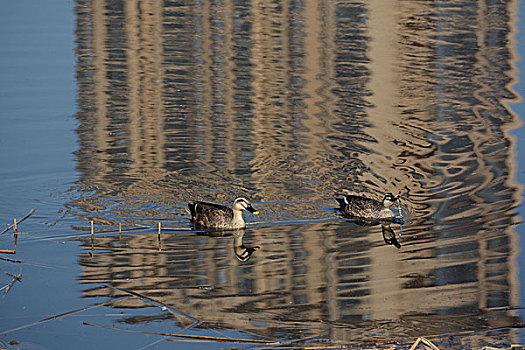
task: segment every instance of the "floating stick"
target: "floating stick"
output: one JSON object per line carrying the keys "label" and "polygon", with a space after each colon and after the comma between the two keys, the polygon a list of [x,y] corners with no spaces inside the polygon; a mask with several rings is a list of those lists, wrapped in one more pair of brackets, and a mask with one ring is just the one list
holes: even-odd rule
{"label": "floating stick", "polygon": [[140,293],[129,290],[122,288],[115,287],[110,285],[105,286],[134,296],[141,300],[147,304],[156,306],[160,307],[164,310],[166,310],[175,316],[182,316],[191,321],[195,324],[201,324],[202,322],[192,316],[188,315],[181,311],[175,309],[167,304]]}
{"label": "floating stick", "polygon": [[159,332],[140,330],[136,330],[126,329],[98,324],[89,322],[83,322],[84,325],[93,326],[103,328],[135,333],[150,334],[171,337],[183,338],[201,340],[205,340],[225,342],[240,342],[247,343],[270,344],[274,344],[278,342],[269,340],[245,339],[237,338],[217,337],[209,336],[189,335]]}
{"label": "floating stick", "polygon": [[415,350],[417,347],[419,343],[423,343],[425,346],[425,348],[429,348],[433,350],[440,350],[439,348],[430,341],[427,339],[423,337],[419,337],[409,350]]}
{"label": "floating stick", "polygon": [[121,223],[119,223],[119,239],[121,239],[122,238],[122,234]]}
{"label": "floating stick", "polygon": [[21,282],[21,275],[22,274],[16,275],[9,273],[6,272],[6,274],[13,278],[8,284],[1,288],[0,287],[0,291],[3,290],[4,290],[5,294],[7,294],[15,282],[17,281]]}
{"label": "floating stick", "polygon": [[16,260],[3,257],[0,257],[0,260],[2,260],[15,263],[22,263],[24,262],[20,260]]}
{"label": "floating stick", "polygon": [[17,225],[17,221],[15,217],[14,219],[14,225],[13,223],[14,227],[14,232],[16,233],[18,232]]}
{"label": "floating stick", "polygon": [[94,256],[94,225],[93,220],[90,221],[91,229],[91,252],[90,254],[92,259]]}
{"label": "floating stick", "polygon": [[11,277],[16,279],[16,280],[21,282],[21,274],[19,275],[15,275],[8,272],[5,273],[10,276],[11,276]]}
{"label": "floating stick", "polygon": [[[36,211],[35,209],[31,209],[28,214],[27,214],[22,218],[16,222],[15,220],[15,223],[19,224],[25,220],[29,217]],[[7,232],[16,225],[14,224],[13,224],[9,226],[0,234],[3,234]]]}
{"label": "floating stick", "polygon": [[158,222],[158,240],[159,250],[160,252],[162,248],[161,247],[161,235],[160,237],[161,229],[161,222]]}
{"label": "floating stick", "polygon": [[0,249],[0,253],[9,254],[14,254],[16,253],[15,250],[10,250]]}
{"label": "floating stick", "polygon": [[69,315],[92,309],[101,306],[110,306],[120,301],[125,299],[129,299],[131,297],[122,297],[124,298],[114,300],[107,302],[97,304],[79,309],[67,312],[57,315],[45,318],[39,321],[34,322],[24,325],[8,330],[0,332],[0,336],[16,331],[37,325],[43,323],[47,321],[53,320]]}

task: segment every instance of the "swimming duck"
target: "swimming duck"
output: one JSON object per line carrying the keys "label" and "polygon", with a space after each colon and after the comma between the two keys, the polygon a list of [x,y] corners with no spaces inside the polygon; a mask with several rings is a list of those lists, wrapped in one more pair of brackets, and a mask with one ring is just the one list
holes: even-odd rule
{"label": "swimming duck", "polygon": [[344,195],[335,198],[340,204],[339,210],[346,216],[359,218],[380,220],[385,219],[392,219],[396,216],[394,214],[390,209],[390,208],[400,196],[387,193],[381,202],[373,199],[354,195]]}
{"label": "swimming duck", "polygon": [[236,199],[233,204],[232,208],[222,205],[197,201],[192,203],[188,203],[188,207],[194,223],[199,226],[215,229],[226,229],[226,230],[242,228],[246,226],[242,216],[242,211],[247,210],[256,215],[258,215],[258,213],[247,199],[241,197]]}

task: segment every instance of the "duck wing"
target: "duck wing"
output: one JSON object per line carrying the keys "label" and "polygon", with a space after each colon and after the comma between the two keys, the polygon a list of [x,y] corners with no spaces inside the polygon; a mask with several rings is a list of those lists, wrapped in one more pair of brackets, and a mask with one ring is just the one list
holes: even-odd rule
{"label": "duck wing", "polygon": [[376,200],[354,195],[344,195],[346,196],[336,198],[340,205],[340,209],[344,215],[355,217],[369,217],[371,214],[373,212],[381,209],[381,202]]}
{"label": "duck wing", "polygon": [[189,209],[192,216],[192,221],[199,225],[210,227],[221,226],[228,222],[231,222],[233,218],[233,210],[230,208],[222,205],[211,203],[196,201],[188,204]]}
{"label": "duck wing", "polygon": [[353,206],[357,208],[374,209],[380,208],[382,203],[376,200],[364,197],[356,196],[347,196],[347,201]]}

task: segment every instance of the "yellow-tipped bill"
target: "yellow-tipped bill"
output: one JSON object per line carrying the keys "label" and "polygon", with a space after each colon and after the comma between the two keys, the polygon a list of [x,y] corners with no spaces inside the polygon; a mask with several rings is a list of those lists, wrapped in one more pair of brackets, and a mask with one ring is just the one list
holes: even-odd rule
{"label": "yellow-tipped bill", "polygon": [[246,208],[248,211],[255,215],[257,215],[260,213],[256,210],[250,205],[250,206]]}

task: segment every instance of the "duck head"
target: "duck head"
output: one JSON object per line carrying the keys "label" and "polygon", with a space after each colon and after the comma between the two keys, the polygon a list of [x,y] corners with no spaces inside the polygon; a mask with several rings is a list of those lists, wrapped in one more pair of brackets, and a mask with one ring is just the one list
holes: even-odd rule
{"label": "duck head", "polygon": [[250,202],[246,199],[241,197],[242,198],[238,198],[234,201],[233,208],[235,210],[240,211],[247,210],[255,215],[257,215],[259,214],[252,206]]}
{"label": "duck head", "polygon": [[399,197],[399,195],[394,196],[392,193],[387,193],[384,197],[382,201],[382,204],[384,208],[390,208],[395,202]]}

